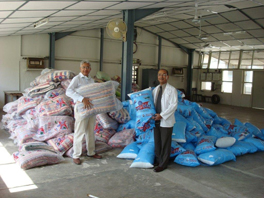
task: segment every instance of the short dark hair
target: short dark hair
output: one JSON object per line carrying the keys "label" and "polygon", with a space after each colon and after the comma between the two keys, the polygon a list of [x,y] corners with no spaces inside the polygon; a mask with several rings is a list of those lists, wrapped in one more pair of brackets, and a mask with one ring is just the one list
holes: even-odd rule
{"label": "short dark hair", "polygon": [[168,70],[164,69],[161,69],[158,71],[162,70],[166,71],[167,75],[169,75]]}

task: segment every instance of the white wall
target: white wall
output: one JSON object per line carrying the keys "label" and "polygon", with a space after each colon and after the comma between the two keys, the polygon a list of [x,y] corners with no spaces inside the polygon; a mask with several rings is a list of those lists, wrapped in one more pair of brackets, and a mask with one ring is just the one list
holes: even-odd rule
{"label": "white wall", "polygon": [[[201,81],[200,77],[201,73],[206,71],[207,70],[195,69],[194,68],[193,83],[193,87],[196,87],[198,90],[198,94],[201,94],[207,96],[211,96],[215,94],[219,95],[221,104],[225,104],[229,105],[247,107],[251,107],[251,103],[252,97],[251,95],[246,95],[242,94],[243,86],[243,78],[242,80],[243,74],[243,70],[231,70],[229,71],[233,71],[233,84],[232,93],[221,93],[221,85],[220,83],[215,91],[201,91]],[[215,70],[210,70],[208,71],[212,72]],[[221,82],[221,81],[222,80],[218,81]]]}
{"label": "white wall", "polygon": [[11,37],[0,37],[0,105],[1,109],[4,104],[4,95],[3,91],[15,90],[19,90],[19,64],[21,49],[21,37],[19,36],[13,36]]}
{"label": "white wall", "polygon": [[[45,57],[49,56],[49,34],[41,34],[39,35],[28,35],[18,36],[0,37],[0,107],[2,108],[4,104],[4,90],[17,90],[22,91],[30,86],[29,84],[41,73],[41,70],[33,71],[27,69],[27,61],[22,57]],[[91,75],[95,76],[97,71],[99,71],[100,49],[100,29],[99,30],[81,31],[74,33],[56,41],[55,44],[55,69],[63,69],[70,70],[77,74],[79,73],[79,64],[81,60],[86,59],[90,60],[92,67]],[[165,68],[171,73],[173,67],[184,67],[184,77],[178,77],[170,76],[169,83],[178,88],[182,88],[186,89],[186,69],[188,62],[188,55],[180,49],[177,48],[168,41],[162,40],[162,47],[161,68]],[[138,50],[133,56],[133,58],[140,59],[142,63],[139,70],[139,84],[141,87],[141,82],[142,76],[140,72],[145,68],[158,68],[158,37],[138,28],[138,35],[137,40]],[[117,75],[121,76],[122,41],[110,39],[105,32],[104,47],[104,54],[103,71],[111,77]],[[48,67],[48,60],[45,60],[45,66]]]}

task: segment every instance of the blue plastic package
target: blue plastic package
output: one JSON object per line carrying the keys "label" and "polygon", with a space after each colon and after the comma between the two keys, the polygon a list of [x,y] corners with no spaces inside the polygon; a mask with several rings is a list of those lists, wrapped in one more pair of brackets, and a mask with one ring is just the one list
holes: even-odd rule
{"label": "blue plastic package", "polygon": [[153,168],[154,161],[155,157],[155,152],[154,147],[155,149],[154,142],[149,142],[144,145],[143,145],[134,161],[132,163],[130,167],[131,168]]}
{"label": "blue plastic package", "polygon": [[187,124],[185,122],[179,121],[175,123],[173,127],[172,137],[172,141],[173,140],[177,142],[184,143],[186,142],[185,134],[186,126]]}
{"label": "blue plastic package", "polygon": [[192,130],[195,128],[195,125],[194,125],[188,120],[184,117],[176,110],[174,114],[176,122],[181,121],[186,123],[187,124],[186,129],[187,131],[191,131]]}
{"label": "blue plastic package", "polygon": [[181,115],[185,117],[189,117],[191,114],[193,107],[185,105],[186,104],[178,104],[177,109],[177,110]]}
{"label": "blue plastic package", "polygon": [[194,151],[195,151],[195,153],[199,155],[200,154],[215,150],[217,148],[214,145],[214,139],[216,142],[216,137],[212,136],[207,136],[203,135],[205,136],[200,137],[198,141],[197,145]]}
{"label": "blue plastic package", "polygon": [[137,130],[146,131],[147,129],[151,129],[155,126],[155,122],[152,118],[155,114],[156,113],[153,99],[152,93],[150,89],[146,89],[144,90],[130,94],[129,95],[133,103],[136,110],[136,132]]}
{"label": "blue plastic package", "polygon": [[191,131],[186,131],[185,134],[187,144],[188,143],[193,142],[194,143],[198,141],[197,134],[198,133],[200,132],[196,131],[198,132],[191,132],[193,131],[189,132]]}
{"label": "blue plastic package", "polygon": [[225,149],[218,149],[213,151],[201,154],[198,157],[198,159],[202,162],[211,166],[221,164],[225,162],[233,160],[234,161],[236,161],[236,156],[231,152]]}
{"label": "blue plastic package", "polygon": [[206,113],[210,113],[209,114],[212,118],[216,118],[214,117],[217,116],[217,114],[212,110],[208,108],[203,108],[208,112]]}
{"label": "blue plastic package", "polygon": [[192,105],[193,107],[199,115],[206,119],[212,119],[212,118],[206,110],[201,106],[197,103],[196,102],[192,102]]}
{"label": "blue plastic package", "polygon": [[229,134],[233,137],[237,139],[235,140],[242,140],[246,138],[250,137],[253,135],[248,131],[247,127],[243,126],[229,125],[228,129],[227,126],[228,125],[225,125],[228,131],[228,135]]}
{"label": "blue plastic package", "polygon": [[236,118],[235,117],[234,125],[239,126],[244,126],[244,124]]}
{"label": "blue plastic package", "polygon": [[246,122],[245,125],[247,127],[248,131],[249,131],[257,137],[263,140],[264,140],[264,135],[259,128],[254,125],[250,123]]}
{"label": "blue plastic package", "polygon": [[117,132],[122,131],[126,129],[134,129],[135,127],[135,120],[131,120],[126,123],[122,124],[119,125],[119,126],[117,130],[116,129]]}
{"label": "blue plastic package", "polygon": [[193,109],[191,113],[191,116],[194,121],[198,122],[198,123],[202,128],[204,132],[208,131],[208,127],[205,125],[205,121],[203,117],[202,117],[197,113],[195,109]]}
{"label": "blue plastic package", "polygon": [[187,150],[177,156],[174,161],[175,163],[186,166],[195,167],[200,165],[200,164],[195,153],[193,153],[195,152],[191,150]]}
{"label": "blue plastic package", "polygon": [[253,153],[257,151],[259,149],[252,143],[251,143],[243,141],[236,141],[236,142],[233,146],[226,148],[231,151],[234,155],[239,156],[249,153]]}
{"label": "blue plastic package", "polygon": [[118,156],[117,154],[117,158],[130,159],[134,159],[136,158],[138,154],[140,149],[138,148],[137,143],[138,142],[133,142],[129,144],[121,151],[121,152]]}
{"label": "blue plastic package", "polygon": [[138,143],[144,144],[148,142],[154,142],[154,129],[150,129],[144,132],[141,132],[141,133],[137,135],[136,140]]}
{"label": "blue plastic package", "polygon": [[259,151],[264,151],[264,141],[261,140],[256,138],[250,137],[242,141],[248,142],[253,144],[257,147]]}
{"label": "blue plastic package", "polygon": [[176,157],[178,155],[187,150],[185,149],[175,141],[172,141],[171,144],[171,149],[170,158]]}
{"label": "blue plastic package", "polygon": [[195,146],[191,143],[185,143],[180,145],[187,150],[191,150],[194,151],[195,150]]}
{"label": "blue plastic package", "polygon": [[211,127],[211,128],[207,133],[208,136],[214,136],[218,138],[225,137],[229,137],[231,136],[218,130],[213,127]]}

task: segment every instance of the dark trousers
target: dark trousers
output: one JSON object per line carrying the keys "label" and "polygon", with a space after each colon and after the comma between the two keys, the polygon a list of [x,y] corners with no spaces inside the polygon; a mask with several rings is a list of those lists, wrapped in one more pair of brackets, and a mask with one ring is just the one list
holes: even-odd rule
{"label": "dark trousers", "polygon": [[156,158],[156,162],[160,164],[158,165],[163,168],[167,168],[168,163],[170,158],[171,147],[172,135],[173,127],[160,127],[160,124],[156,124],[154,130],[155,151]]}

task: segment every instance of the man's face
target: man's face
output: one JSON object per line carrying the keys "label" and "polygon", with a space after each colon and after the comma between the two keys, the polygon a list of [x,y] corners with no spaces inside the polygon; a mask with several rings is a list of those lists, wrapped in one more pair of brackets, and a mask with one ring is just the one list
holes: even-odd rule
{"label": "man's face", "polygon": [[81,67],[80,66],[80,70],[83,75],[88,77],[89,74],[91,70],[90,64],[88,63],[83,63]]}
{"label": "man's face", "polygon": [[158,75],[158,80],[161,85],[164,84],[166,84],[169,77],[167,74],[168,73],[164,70],[159,70]]}

